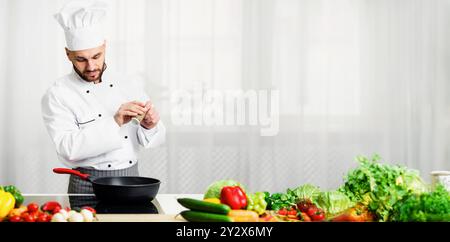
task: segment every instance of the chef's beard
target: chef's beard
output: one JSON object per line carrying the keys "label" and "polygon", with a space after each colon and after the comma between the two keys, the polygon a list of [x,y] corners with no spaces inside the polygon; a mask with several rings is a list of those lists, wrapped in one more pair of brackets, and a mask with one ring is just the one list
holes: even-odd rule
{"label": "chef's beard", "polygon": [[98,69],[97,69],[91,72],[99,71],[99,77],[94,80],[89,80],[91,79],[87,78],[87,74],[88,76],[90,72],[89,72],[87,71],[83,73],[81,73],[73,64],[73,67],[75,71],[79,76],[81,78],[85,81],[88,82],[94,82],[99,81],[101,84],[102,80],[102,76],[104,72],[107,68],[106,62],[105,64],[104,62],[102,70]]}

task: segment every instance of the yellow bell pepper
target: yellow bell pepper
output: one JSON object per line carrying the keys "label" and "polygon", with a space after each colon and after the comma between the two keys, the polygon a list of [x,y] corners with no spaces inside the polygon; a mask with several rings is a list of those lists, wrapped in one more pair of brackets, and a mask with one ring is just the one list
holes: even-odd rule
{"label": "yellow bell pepper", "polygon": [[259,222],[259,216],[256,212],[248,210],[232,210],[228,213],[228,217],[230,217],[232,218],[234,222]]}
{"label": "yellow bell pepper", "polygon": [[13,195],[11,193],[0,190],[0,221],[2,221],[9,213],[14,207],[15,205],[15,199]]}
{"label": "yellow bell pepper", "polygon": [[22,213],[27,212],[28,209],[27,206],[22,205],[18,208],[15,208],[10,211],[8,217],[19,216],[21,216]]}
{"label": "yellow bell pepper", "polygon": [[206,202],[208,202],[217,204],[221,204],[221,203],[220,199],[216,198],[207,198],[203,200]]}

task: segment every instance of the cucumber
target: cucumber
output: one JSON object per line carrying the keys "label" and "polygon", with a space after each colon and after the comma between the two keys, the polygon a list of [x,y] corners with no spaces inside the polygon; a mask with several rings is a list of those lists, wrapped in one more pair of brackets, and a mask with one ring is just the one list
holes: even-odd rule
{"label": "cucumber", "polygon": [[199,211],[226,215],[227,214],[231,211],[231,209],[228,205],[222,204],[218,204],[190,198],[180,198],[176,200],[183,206],[187,208],[195,211]]}
{"label": "cucumber", "polygon": [[186,211],[181,212],[181,216],[185,219],[190,222],[233,222],[232,218],[225,215],[219,214],[210,213],[195,211],[190,210],[186,210]]}

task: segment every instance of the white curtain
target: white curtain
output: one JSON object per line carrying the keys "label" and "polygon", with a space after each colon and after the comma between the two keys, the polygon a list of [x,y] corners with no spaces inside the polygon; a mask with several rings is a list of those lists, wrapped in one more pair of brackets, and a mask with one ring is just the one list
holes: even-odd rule
{"label": "white curtain", "polygon": [[[139,76],[146,80],[146,89],[161,112],[168,130],[167,145],[140,153],[140,175],[162,179],[161,193],[203,193],[207,186],[215,180],[233,178],[245,184],[252,191],[264,190],[277,192],[309,182],[329,190],[340,185],[346,172],[356,166],[354,156],[380,154],[386,162],[401,164],[419,170],[428,182],[430,170],[450,170],[449,144],[450,44],[450,1],[444,0],[128,0],[112,0],[109,18],[107,60],[109,68]],[[25,193],[66,193],[68,176],[54,175],[51,169],[62,165],[57,162],[55,151],[41,119],[40,98],[56,78],[70,72],[71,66],[64,54],[65,41],[62,31],[52,17],[67,1],[59,0],[0,0],[0,184],[15,184]],[[279,90],[279,133],[274,136],[260,136],[260,126],[244,125],[175,125],[170,114],[176,105],[170,100],[176,90],[195,91],[258,90]]]}

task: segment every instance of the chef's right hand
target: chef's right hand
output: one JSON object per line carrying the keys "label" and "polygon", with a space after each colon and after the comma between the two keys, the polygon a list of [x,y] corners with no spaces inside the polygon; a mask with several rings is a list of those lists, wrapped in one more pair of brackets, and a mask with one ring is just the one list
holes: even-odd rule
{"label": "chef's right hand", "polygon": [[148,110],[145,108],[145,104],[137,101],[135,101],[133,102],[126,103],[121,105],[119,109],[114,116],[114,118],[116,122],[119,126],[122,126],[133,120],[131,119],[140,115],[144,115]]}

